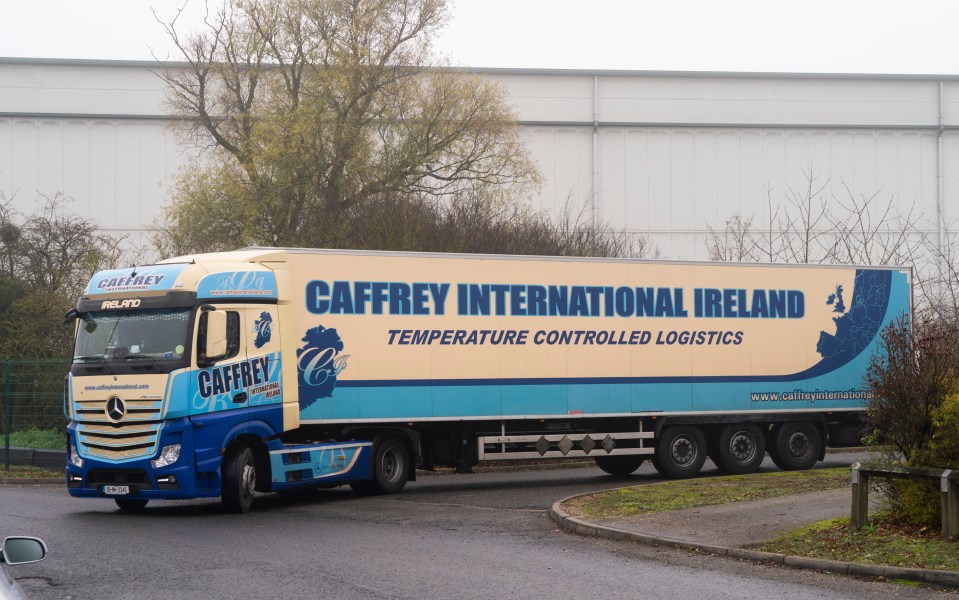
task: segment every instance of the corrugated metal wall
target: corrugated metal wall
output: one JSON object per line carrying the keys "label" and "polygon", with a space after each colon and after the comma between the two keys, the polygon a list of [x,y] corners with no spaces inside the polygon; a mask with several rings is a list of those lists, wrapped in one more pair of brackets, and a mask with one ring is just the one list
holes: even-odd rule
{"label": "corrugated metal wall", "polygon": [[[617,228],[650,236],[666,258],[705,259],[708,227],[721,228],[725,219],[737,212],[761,222],[767,217],[767,196],[781,202],[788,189],[804,189],[810,172],[841,198],[847,186],[856,195],[892,197],[901,211],[920,210],[929,231],[936,231],[939,78],[900,77],[615,73],[490,70],[480,73],[503,84],[527,132],[530,147],[545,176],[545,185],[532,204],[555,213],[568,205],[591,219],[594,111],[597,117],[599,175],[597,183],[600,218]],[[0,187],[23,213],[31,212],[36,194],[61,192],[73,198],[72,210],[98,220],[106,231],[133,232],[134,242],[159,213],[178,168],[193,155],[176,141],[164,118],[163,92],[153,64],[0,59]],[[946,200],[959,190],[959,81],[947,78],[944,85],[944,175]],[[959,218],[959,211],[946,201],[946,224]]]}
{"label": "corrugated metal wall", "polygon": [[52,195],[60,191],[71,199],[68,209],[82,216],[96,219],[104,231],[131,236],[132,241],[143,242],[142,230],[158,216],[160,207],[167,197],[172,177],[185,157],[183,150],[174,144],[162,121],[61,118],[30,119],[19,118],[0,118],[0,187],[22,215],[35,211],[37,194]]}
{"label": "corrugated metal wall", "polygon": [[[807,188],[810,176],[842,200],[851,192],[858,196],[879,193],[880,206],[890,198],[906,213],[914,206],[926,216],[922,224],[935,231],[937,143],[936,132],[881,130],[734,129],[622,127],[600,128],[600,162],[599,201],[602,217],[617,228],[650,235],[666,256],[673,258],[705,258],[707,227],[719,228],[734,213],[753,217],[756,223],[768,222],[770,199],[780,203],[790,190],[801,192]],[[568,197],[584,202],[591,188],[591,129],[532,127],[530,132],[534,154],[540,161],[548,180],[538,201],[543,209],[561,208]],[[952,157],[958,157],[959,136],[947,135],[947,149]],[[947,223],[959,216],[947,203]],[[958,182],[947,177],[947,198]],[[953,160],[946,171],[959,174],[959,165]]]}

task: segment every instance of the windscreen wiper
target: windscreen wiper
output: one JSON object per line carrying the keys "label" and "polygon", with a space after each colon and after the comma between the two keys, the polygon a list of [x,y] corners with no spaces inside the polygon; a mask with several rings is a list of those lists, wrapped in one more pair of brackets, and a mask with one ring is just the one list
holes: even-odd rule
{"label": "windscreen wiper", "polygon": [[159,366],[155,358],[147,354],[137,353],[139,354],[130,354],[124,357],[126,360],[137,359],[145,359],[149,360],[153,368],[157,370],[160,370]]}
{"label": "windscreen wiper", "polygon": [[82,365],[85,369],[90,370],[97,370],[104,369],[108,372],[112,372],[109,367],[107,360],[104,356],[100,355],[88,355],[84,356],[75,356],[73,361],[84,360],[98,360],[102,364],[94,367]]}

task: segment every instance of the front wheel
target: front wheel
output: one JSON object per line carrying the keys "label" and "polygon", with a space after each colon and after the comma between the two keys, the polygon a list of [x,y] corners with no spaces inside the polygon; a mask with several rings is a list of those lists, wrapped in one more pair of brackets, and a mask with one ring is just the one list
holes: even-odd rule
{"label": "front wheel", "polygon": [[772,431],[771,438],[770,455],[775,464],[783,470],[805,470],[813,467],[820,457],[823,447],[822,436],[817,426],[808,422],[794,422],[779,425]]}
{"label": "front wheel", "polygon": [[234,513],[248,513],[252,507],[256,479],[255,463],[252,449],[248,447],[242,447],[230,453],[224,463],[222,483],[222,503],[225,510]]}
{"label": "front wheel", "polygon": [[665,476],[675,479],[679,479],[693,477],[699,473],[705,461],[707,452],[705,438],[700,429],[692,426],[675,426],[664,430],[657,445],[656,465],[658,470]]}
{"label": "front wheel", "polygon": [[629,455],[621,456],[598,456],[594,458],[596,465],[605,472],[611,475],[618,476],[626,476],[636,471],[641,466],[644,461],[643,456]]}

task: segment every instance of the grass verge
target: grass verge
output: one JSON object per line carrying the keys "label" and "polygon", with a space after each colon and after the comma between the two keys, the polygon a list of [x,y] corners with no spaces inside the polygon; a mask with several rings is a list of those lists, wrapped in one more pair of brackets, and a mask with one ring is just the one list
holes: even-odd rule
{"label": "grass verge", "polygon": [[[10,433],[10,447],[41,449],[63,450],[66,444],[66,439],[64,431],[57,429],[47,429],[31,428],[31,429],[20,431],[14,431]],[[5,436],[0,434],[0,448],[5,442]]]}
{"label": "grass verge", "polygon": [[902,567],[959,571],[959,540],[947,540],[940,537],[938,530],[910,526],[899,522],[887,515],[880,515],[860,531],[853,530],[848,519],[835,519],[812,524],[789,533],[779,540],[759,546],[755,549],[799,556]]}
{"label": "grass verge", "polygon": [[3,469],[0,461],[0,479],[63,479],[64,475],[62,469],[57,470],[23,466],[11,466],[10,470]]}
{"label": "grass verge", "polygon": [[588,518],[601,519],[613,519],[681,509],[784,496],[792,494],[843,488],[850,484],[849,468],[836,468],[819,470],[766,473],[672,481],[626,488],[580,497],[563,505],[571,514]]}
{"label": "grass verge", "polygon": [[[564,508],[573,515],[595,520],[620,519],[660,512],[849,487],[849,472],[847,468],[790,472],[775,472],[738,476],[713,477],[666,482],[626,488],[580,497],[565,503]],[[878,514],[869,525],[858,531],[852,530],[848,518],[830,520],[812,524],[793,531],[773,542],[757,545],[754,549],[783,554],[860,563],[901,567],[959,571],[959,540],[943,540],[936,529],[917,528],[902,523],[885,514]]]}

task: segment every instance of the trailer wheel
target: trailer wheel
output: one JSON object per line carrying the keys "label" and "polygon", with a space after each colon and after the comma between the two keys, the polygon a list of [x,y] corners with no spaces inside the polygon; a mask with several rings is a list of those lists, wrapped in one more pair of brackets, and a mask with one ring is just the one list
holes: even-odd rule
{"label": "trailer wheel", "polygon": [[692,426],[678,426],[665,429],[657,445],[658,462],[661,468],[660,472],[665,476],[675,479],[688,478],[697,475],[701,470],[706,458],[707,451],[705,438],[701,430]]}
{"label": "trailer wheel", "polygon": [[388,437],[380,441],[375,447],[372,469],[372,479],[365,481],[356,481],[350,483],[351,488],[358,493],[365,494],[392,494],[399,493],[404,487],[408,479],[410,463],[410,456],[406,446],[401,440],[395,437]]}
{"label": "trailer wheel", "polygon": [[763,461],[765,454],[765,438],[760,428],[752,424],[733,424],[725,427],[720,434],[715,453],[713,457],[721,471],[732,474],[745,474],[755,472]]}
{"label": "trailer wheel", "polygon": [[805,422],[783,423],[772,430],[771,436],[772,444],[770,448],[770,455],[776,465],[784,471],[809,469],[816,464],[822,451],[822,437],[819,430],[813,423]]}
{"label": "trailer wheel", "polygon": [[596,465],[603,471],[611,475],[618,476],[626,476],[636,471],[641,466],[644,461],[643,456],[633,455],[624,455],[622,456],[598,456],[594,458]]}
{"label": "trailer wheel", "polygon": [[148,503],[148,500],[140,499],[119,498],[115,498],[115,502],[119,509],[123,511],[133,512],[144,509]]}
{"label": "trailer wheel", "polygon": [[228,458],[224,461],[221,498],[224,509],[229,512],[236,513],[248,513],[252,507],[256,478],[256,472],[253,451],[248,447],[242,446],[229,453]]}

